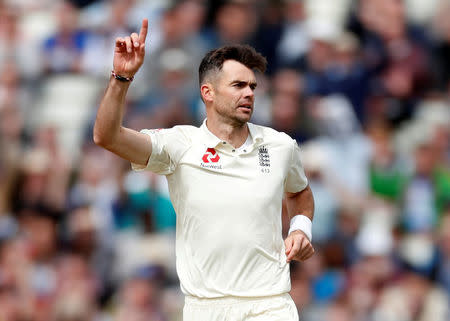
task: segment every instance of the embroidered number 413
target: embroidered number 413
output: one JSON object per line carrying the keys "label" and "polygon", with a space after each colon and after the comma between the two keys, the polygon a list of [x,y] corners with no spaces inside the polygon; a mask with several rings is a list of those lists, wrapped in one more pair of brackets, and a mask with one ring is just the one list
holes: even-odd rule
{"label": "embroidered number 413", "polygon": [[270,169],[268,168],[261,168],[261,172],[264,173],[270,173]]}

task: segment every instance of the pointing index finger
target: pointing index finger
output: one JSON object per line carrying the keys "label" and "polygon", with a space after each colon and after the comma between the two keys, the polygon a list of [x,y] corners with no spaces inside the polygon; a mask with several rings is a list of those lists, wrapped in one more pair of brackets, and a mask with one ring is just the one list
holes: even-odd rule
{"label": "pointing index finger", "polygon": [[148,30],[148,19],[143,19],[142,23],[142,27],[141,27],[139,35],[139,39],[140,43],[144,43],[145,42]]}

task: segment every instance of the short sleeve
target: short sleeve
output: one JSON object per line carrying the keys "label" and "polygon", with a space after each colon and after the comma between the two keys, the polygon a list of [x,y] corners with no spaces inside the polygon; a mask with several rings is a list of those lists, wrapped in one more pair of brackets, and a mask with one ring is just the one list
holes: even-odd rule
{"label": "short sleeve", "polygon": [[292,140],[291,154],[291,158],[285,184],[285,192],[296,193],[301,191],[308,186],[308,181],[301,163],[300,154],[300,149],[298,145],[295,140]]}
{"label": "short sleeve", "polygon": [[179,128],[176,127],[168,129],[153,129],[151,130],[147,129],[141,130],[141,132],[148,135],[152,143],[152,151],[147,165],[140,165],[132,163],[131,165],[133,170],[138,171],[145,170],[149,170],[155,173],[163,175],[168,175],[174,172],[179,160],[179,156],[187,147],[188,143],[185,138],[185,136]]}

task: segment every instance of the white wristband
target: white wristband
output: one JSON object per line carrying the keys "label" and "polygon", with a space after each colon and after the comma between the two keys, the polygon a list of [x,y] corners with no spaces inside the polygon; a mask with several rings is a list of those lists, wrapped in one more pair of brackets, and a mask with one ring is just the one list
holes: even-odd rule
{"label": "white wristband", "polygon": [[290,228],[288,234],[288,235],[292,232],[298,230],[300,230],[304,232],[308,238],[311,243],[312,239],[312,222],[307,216],[303,215],[296,215],[291,219],[290,224]]}

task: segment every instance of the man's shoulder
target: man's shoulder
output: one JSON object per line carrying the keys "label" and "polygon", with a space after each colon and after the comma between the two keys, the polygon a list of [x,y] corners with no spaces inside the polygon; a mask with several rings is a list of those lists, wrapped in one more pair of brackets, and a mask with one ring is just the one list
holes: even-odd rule
{"label": "man's shoulder", "polygon": [[167,135],[185,136],[188,137],[195,133],[199,130],[199,128],[194,126],[188,125],[176,125],[176,126],[168,128],[150,129],[143,130],[148,133]]}
{"label": "man's shoulder", "polygon": [[188,125],[178,125],[169,128],[149,129],[145,129],[141,130],[141,132],[151,136],[156,142],[160,142],[162,144],[166,144],[178,147],[179,148],[182,146],[190,146],[192,143],[192,139],[196,134],[200,128],[194,126]]}
{"label": "man's shoulder", "polygon": [[258,125],[249,123],[249,125],[252,129],[253,132],[262,136],[263,140],[267,142],[272,142],[280,144],[285,144],[290,145],[292,144],[294,140],[287,134],[285,132],[281,132],[273,128],[266,126]]}
{"label": "man's shoulder", "polygon": [[186,135],[191,135],[196,133],[199,131],[199,127],[198,127],[191,125],[177,125],[173,127],[172,126],[172,130]]}

